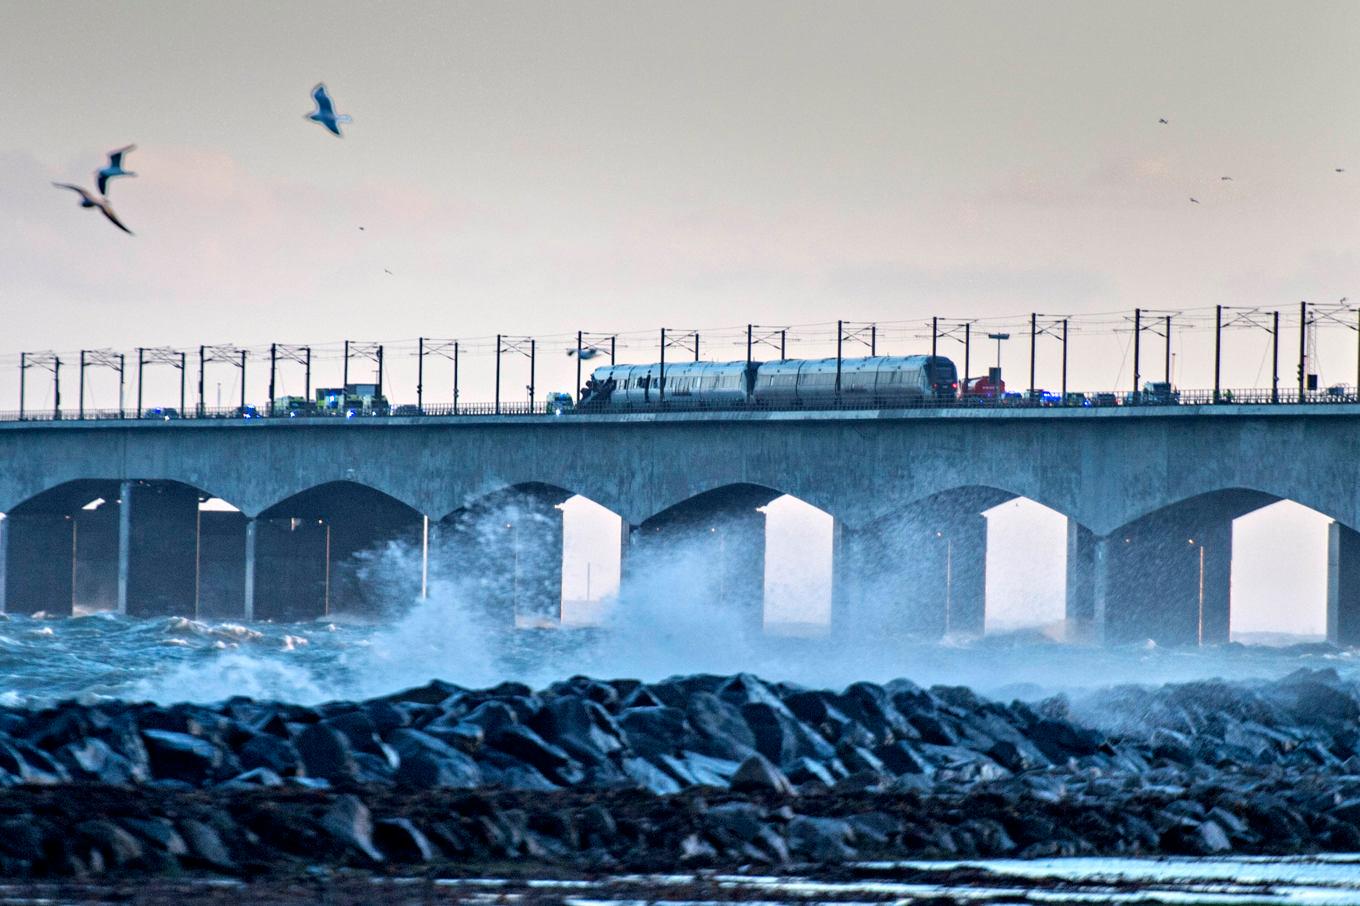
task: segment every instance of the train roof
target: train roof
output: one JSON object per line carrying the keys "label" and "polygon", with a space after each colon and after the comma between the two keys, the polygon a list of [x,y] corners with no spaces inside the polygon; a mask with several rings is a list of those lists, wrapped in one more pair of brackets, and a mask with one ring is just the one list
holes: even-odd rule
{"label": "train roof", "polygon": [[[843,358],[840,364],[842,374],[896,368],[923,367],[932,357],[928,355],[911,355],[907,356],[879,356]],[[760,374],[797,372],[804,373],[835,373],[837,365],[836,357],[816,359],[790,359],[761,362],[753,361],[749,365],[758,368]],[[699,374],[727,374],[744,372],[749,366],[745,359],[727,362],[689,361],[667,362],[665,368],[668,377],[678,377]],[[649,373],[660,369],[660,362],[646,364],[632,364],[622,363],[597,367],[591,374],[598,381],[614,376],[620,377],[634,372]],[[933,357],[948,362],[946,356]]]}

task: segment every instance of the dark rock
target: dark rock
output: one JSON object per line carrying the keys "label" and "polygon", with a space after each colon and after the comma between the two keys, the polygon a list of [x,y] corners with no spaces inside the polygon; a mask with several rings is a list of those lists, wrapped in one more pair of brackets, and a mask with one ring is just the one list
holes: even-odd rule
{"label": "dark rock", "polygon": [[226,870],[235,869],[235,862],[217,830],[208,823],[191,818],[180,821],[178,828],[188,848],[190,857],[195,861],[208,867]]}
{"label": "dark rock", "polygon": [[189,852],[186,842],[176,829],[171,821],[163,817],[140,818],[125,817],[118,820],[122,826],[149,846],[173,856],[183,856]]}
{"label": "dark rock", "polygon": [[422,863],[432,861],[435,857],[434,848],[426,837],[412,822],[405,818],[382,819],[376,823],[373,834],[373,842],[379,850],[397,861],[407,863]]}
{"label": "dark rock", "polygon": [[133,764],[116,752],[103,740],[96,738],[87,738],[65,744],[55,754],[55,760],[65,768],[71,778],[75,780],[92,781],[110,785],[125,785],[146,781],[150,777],[143,766]]}
{"label": "dark rock", "polygon": [[141,860],[144,852],[142,844],[133,834],[109,820],[97,819],[78,824],[74,829],[77,836],[82,842],[97,850],[106,866],[117,867],[128,866]]}
{"label": "dark rock", "polygon": [[244,769],[265,768],[280,776],[295,776],[298,772],[301,762],[298,752],[290,742],[272,734],[263,732],[252,736],[238,751],[238,757]]}
{"label": "dark rock", "polygon": [[545,739],[560,747],[577,760],[587,765],[600,765],[625,748],[620,727],[602,705],[594,701],[571,697],[565,697],[549,701],[530,723],[531,727]]}
{"label": "dark rock", "polygon": [[619,713],[617,720],[631,751],[648,759],[663,754],[673,754],[684,748],[689,735],[685,713],[679,709],[667,707],[627,709]]}
{"label": "dark rock", "polygon": [[466,755],[432,736],[413,729],[400,729],[391,734],[388,740],[401,759],[395,776],[398,782],[420,788],[472,788],[482,784],[483,776],[479,765]]}
{"label": "dark rock", "polygon": [[296,749],[308,776],[322,778],[332,782],[357,780],[358,770],[352,749],[346,736],[335,728],[321,724],[307,727],[296,739]]}
{"label": "dark rock", "polygon": [[788,824],[786,830],[786,838],[790,852],[821,863],[835,863],[854,858],[855,853],[850,844],[855,839],[853,830],[849,823],[843,820],[796,815]]}
{"label": "dark rock", "polygon": [[572,765],[572,760],[563,749],[548,742],[526,726],[512,725],[501,729],[488,739],[488,745],[530,766],[551,779],[558,776]]}
{"label": "dark rock", "polygon": [[372,841],[373,827],[370,811],[356,796],[346,794],[337,797],[320,821],[320,827],[350,853],[374,863],[380,863],[384,860]]}
{"label": "dark rock", "polygon": [[766,758],[759,754],[753,754],[740,764],[730,783],[731,790],[738,792],[769,792],[781,795],[791,795],[792,788],[788,778]]}
{"label": "dark rock", "polygon": [[776,764],[782,765],[790,763],[798,757],[808,757],[827,762],[836,755],[832,745],[802,724],[780,703],[753,702],[742,706],[742,713],[755,739],[757,752]]}
{"label": "dark rock", "polygon": [[900,741],[878,747],[872,752],[888,770],[895,774],[914,774],[933,773],[933,769],[925,760],[922,754],[905,741]]}
{"label": "dark rock", "polygon": [[226,789],[245,789],[282,786],[285,780],[269,768],[259,767],[245,772],[219,784],[219,788]]}
{"label": "dark rock", "polygon": [[150,729],[142,732],[143,739],[147,748],[152,775],[158,779],[180,780],[193,785],[203,785],[213,778],[223,763],[223,752],[206,740],[184,733],[174,731]]}

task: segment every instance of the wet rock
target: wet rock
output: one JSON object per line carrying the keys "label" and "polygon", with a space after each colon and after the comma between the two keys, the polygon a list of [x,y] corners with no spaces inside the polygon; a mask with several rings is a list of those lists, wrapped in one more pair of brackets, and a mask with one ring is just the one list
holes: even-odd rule
{"label": "wet rock", "polygon": [[685,714],[681,709],[664,707],[625,709],[618,716],[617,721],[632,752],[649,759],[664,754],[674,754],[684,747],[689,734]]}
{"label": "wet rock", "polygon": [[98,819],[81,823],[74,828],[78,839],[84,844],[96,850],[102,859],[103,865],[111,867],[124,867],[140,861],[144,853],[143,846],[133,834],[109,820]]}
{"label": "wet rock", "polygon": [[119,823],[127,830],[151,847],[173,856],[184,856],[190,851],[184,839],[171,821],[163,817],[140,818],[132,817],[119,818]]}
{"label": "wet rock", "polygon": [[97,738],[88,738],[68,743],[56,751],[55,759],[74,780],[95,782],[114,785],[123,785],[147,780],[150,776],[143,766],[133,764],[113,750],[106,742]]}
{"label": "wet rock", "polygon": [[223,753],[215,746],[206,740],[184,733],[165,730],[148,729],[141,732],[148,752],[152,774],[156,779],[176,780],[195,785],[203,785],[213,778],[223,763]]}
{"label": "wet rock", "polygon": [[755,751],[755,738],[738,708],[711,693],[695,692],[685,703],[685,717],[699,739],[690,741],[691,747],[702,754],[739,762]]}
{"label": "wet rock", "polygon": [[217,830],[206,822],[190,818],[180,822],[178,828],[188,848],[191,859],[207,867],[224,870],[232,870],[235,864],[228,849]]}
{"label": "wet rock", "polygon": [[789,780],[779,769],[763,756],[759,754],[753,754],[742,762],[731,779],[730,786],[734,792],[751,792],[774,793],[780,795],[790,795],[793,791]]}
{"label": "wet rock", "polygon": [[573,765],[572,759],[564,750],[548,742],[526,726],[514,725],[502,729],[489,738],[488,745],[532,767],[549,779],[560,779],[564,782],[571,782],[568,774]]}
{"label": "wet rock", "polygon": [[372,841],[373,825],[369,809],[354,795],[346,794],[337,797],[320,821],[320,828],[350,853],[373,863],[379,863],[384,860]]}
{"label": "wet rock", "polygon": [[797,815],[787,824],[785,836],[790,852],[821,863],[841,862],[855,857],[856,853],[850,844],[855,839],[852,827],[844,820]]}
{"label": "wet rock", "polygon": [[320,723],[309,727],[297,736],[296,749],[307,776],[322,778],[332,782],[353,781],[357,779],[358,769],[350,743],[344,734],[332,727]]}
{"label": "wet rock", "polygon": [[389,742],[401,759],[395,775],[397,782],[423,789],[440,788],[475,788],[483,782],[483,774],[478,764],[466,755],[434,737],[416,730],[400,729],[390,735]]}
{"label": "wet rock", "polygon": [[611,755],[625,749],[620,726],[601,704],[587,699],[563,697],[548,702],[530,724],[543,738],[558,746],[584,765],[599,765],[605,763]]}
{"label": "wet rock", "polygon": [[378,821],[374,827],[373,840],[376,848],[398,862],[411,863],[421,863],[433,861],[435,857],[435,850],[426,836],[407,818],[389,818]]}
{"label": "wet rock", "polygon": [[795,718],[789,710],[780,703],[753,702],[742,706],[741,712],[755,739],[757,752],[775,764],[785,765],[800,757],[809,757],[825,762],[835,757],[834,748],[824,739],[810,730]]}
{"label": "wet rock", "polygon": [[247,769],[264,768],[280,776],[293,776],[297,774],[301,763],[297,750],[288,740],[269,733],[254,734],[238,751],[238,757],[243,768]]}

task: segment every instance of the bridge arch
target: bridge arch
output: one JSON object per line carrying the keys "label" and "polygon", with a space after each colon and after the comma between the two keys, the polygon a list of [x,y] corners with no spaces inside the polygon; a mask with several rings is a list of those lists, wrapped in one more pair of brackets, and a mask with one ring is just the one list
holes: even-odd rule
{"label": "bridge arch", "polygon": [[421,590],[425,520],[423,514],[409,504],[375,487],[352,480],[333,480],[304,488],[267,506],[251,522],[251,558],[253,562],[252,617],[288,621],[341,613],[375,618],[394,606],[404,606],[419,596]]}
{"label": "bridge arch", "polygon": [[1232,628],[1235,521],[1286,500],[1328,519],[1327,612],[1329,636],[1340,642],[1348,624],[1360,635],[1360,600],[1352,590],[1360,576],[1360,533],[1335,517],[1337,513],[1289,496],[1282,483],[1270,489],[1225,485],[1181,496],[1152,508],[1145,507],[1132,513],[1131,518],[1101,536],[1075,521],[1070,527],[1068,543],[1068,625],[1089,626],[1096,637],[1112,643],[1152,640],[1160,644],[1189,645],[1227,643]]}
{"label": "bridge arch", "polygon": [[112,609],[133,615],[241,616],[244,591],[243,555],[246,519],[234,505],[199,487],[175,480],[123,480],[108,478],[82,478],[55,484],[11,507],[0,527],[4,548],[3,604],[6,612],[65,615]]}
{"label": "bridge arch", "polygon": [[538,480],[501,485],[469,499],[433,523],[430,552],[430,575],[433,584],[447,588],[474,607],[495,627],[548,628],[574,622],[594,622],[602,605],[599,589],[611,596],[617,592],[623,521],[611,507],[569,487]]}

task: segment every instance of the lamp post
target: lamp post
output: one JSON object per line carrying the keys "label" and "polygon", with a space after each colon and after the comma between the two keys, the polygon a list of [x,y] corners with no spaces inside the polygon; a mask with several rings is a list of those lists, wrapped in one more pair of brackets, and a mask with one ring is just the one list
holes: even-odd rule
{"label": "lamp post", "polygon": [[998,400],[1001,396],[1000,385],[1001,387],[1001,345],[1003,341],[1010,339],[1010,333],[997,332],[999,333],[988,333],[987,338],[997,341],[997,362],[993,382],[993,391]]}

